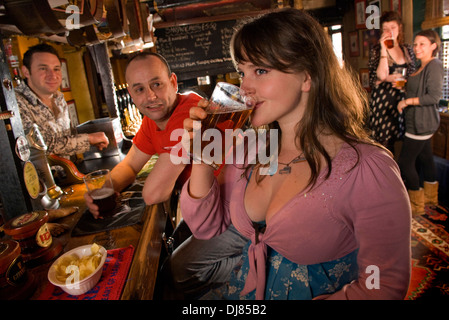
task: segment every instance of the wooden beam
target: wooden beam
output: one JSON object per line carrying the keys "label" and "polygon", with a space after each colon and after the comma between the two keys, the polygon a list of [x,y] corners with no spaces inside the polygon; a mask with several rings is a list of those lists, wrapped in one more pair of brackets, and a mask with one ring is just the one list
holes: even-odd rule
{"label": "wooden beam", "polygon": [[162,235],[165,229],[167,218],[167,214],[162,203],[145,208],[145,221],[140,238],[138,246],[135,251],[133,261],[129,271],[128,278],[121,297],[122,300],[149,300],[153,299],[154,290],[159,266],[159,261],[162,245]]}
{"label": "wooden beam", "polygon": [[97,71],[100,75],[101,80],[104,94],[110,117],[113,118],[118,117],[119,115],[117,103],[117,97],[114,88],[114,78],[108,52],[107,43],[101,43],[91,46],[87,46],[95,63]]}
{"label": "wooden beam", "polygon": [[179,26],[192,24],[196,24],[208,22],[224,21],[229,20],[234,20],[241,19],[247,17],[253,17],[261,15],[272,11],[274,9],[263,10],[250,12],[244,12],[224,15],[216,16],[204,17],[200,17],[192,19],[184,20],[180,20],[168,22],[154,22],[154,28],[159,29],[171,27],[175,26]]}

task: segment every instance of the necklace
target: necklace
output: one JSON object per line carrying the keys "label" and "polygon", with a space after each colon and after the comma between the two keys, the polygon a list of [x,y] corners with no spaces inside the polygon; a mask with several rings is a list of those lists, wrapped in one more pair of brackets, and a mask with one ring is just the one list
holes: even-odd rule
{"label": "necklace", "polygon": [[303,154],[302,152],[300,155],[296,157],[288,163],[277,162],[285,166],[283,169],[279,170],[279,174],[290,174],[291,172],[291,168],[290,164],[295,164],[306,160],[306,159]]}

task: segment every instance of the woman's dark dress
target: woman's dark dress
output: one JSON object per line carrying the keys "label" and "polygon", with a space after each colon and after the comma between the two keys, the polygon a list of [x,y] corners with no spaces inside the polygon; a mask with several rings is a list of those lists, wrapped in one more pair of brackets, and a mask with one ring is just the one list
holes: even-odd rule
{"label": "woman's dark dress", "polygon": [[[405,98],[405,93],[397,89],[393,88],[392,83],[388,82],[382,82],[376,86],[377,76],[376,72],[380,58],[380,45],[378,44],[371,50],[369,64],[370,86],[372,89],[370,99],[370,116],[368,125],[371,131],[372,138],[387,147],[392,151],[395,141],[402,138],[404,131],[404,122],[402,117],[397,110],[397,104]],[[399,65],[388,55],[389,67],[389,73],[392,74],[397,67],[407,67],[407,77],[415,71],[415,56],[411,45],[403,45],[402,47],[407,63]]]}

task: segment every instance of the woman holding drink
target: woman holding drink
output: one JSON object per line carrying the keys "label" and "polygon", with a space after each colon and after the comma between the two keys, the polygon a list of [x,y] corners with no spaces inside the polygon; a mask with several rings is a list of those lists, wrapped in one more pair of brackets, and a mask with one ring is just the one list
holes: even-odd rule
{"label": "woman holding drink", "polygon": [[369,67],[370,83],[371,90],[370,104],[371,114],[370,112],[369,127],[374,139],[388,148],[394,155],[394,143],[403,136],[404,130],[403,119],[398,113],[396,108],[399,101],[403,99],[404,94],[401,90],[404,84],[397,83],[398,80],[404,82],[408,75],[414,72],[415,68],[415,58],[412,46],[404,43],[403,26],[400,15],[394,11],[384,12],[380,19],[381,29],[382,33],[378,45],[374,46],[370,53]]}
{"label": "woman holding drink", "polygon": [[[271,164],[255,162],[225,164],[217,178],[208,164],[193,164],[191,177],[184,185],[181,196],[181,209],[185,220],[197,239],[210,239],[222,233],[232,224],[244,236],[250,240],[244,248],[242,262],[231,272],[229,283],[209,294],[231,299],[403,299],[407,291],[410,273],[410,207],[397,165],[385,149],[370,139],[361,124],[366,112],[367,103],[359,83],[346,69],[340,68],[329,38],[320,24],[304,11],[287,9],[267,14],[241,26],[231,39],[231,54],[242,79],[241,87],[254,98],[255,104],[250,118],[253,127],[265,126],[269,132],[278,132],[276,161],[269,170],[262,170]],[[183,124],[192,139],[194,120],[205,119],[207,102],[202,100]]]}

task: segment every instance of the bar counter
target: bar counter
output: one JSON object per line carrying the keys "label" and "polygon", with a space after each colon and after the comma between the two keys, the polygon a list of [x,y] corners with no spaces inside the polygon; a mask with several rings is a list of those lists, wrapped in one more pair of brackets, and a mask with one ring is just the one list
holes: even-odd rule
{"label": "bar counter", "polygon": [[[122,248],[132,246],[134,250],[132,261],[119,299],[126,300],[130,299],[143,300],[148,300],[153,298],[162,245],[162,235],[166,227],[168,202],[150,206],[143,206],[140,222],[132,225],[86,235],[76,236],[71,235],[73,229],[86,210],[83,195],[86,190],[84,184],[78,184],[62,189],[70,190],[73,194],[62,196],[60,200],[61,207],[79,207],[79,211],[53,222],[65,224],[71,229],[56,237],[53,236],[53,241],[59,242],[64,247],[58,256],[72,249],[83,245],[96,243],[103,246],[107,250]],[[48,270],[56,258],[34,266],[27,265],[27,271],[34,279],[36,289],[30,299],[34,300],[39,298],[46,287],[50,284],[47,277]],[[1,240],[9,239],[8,235],[4,235]]]}

